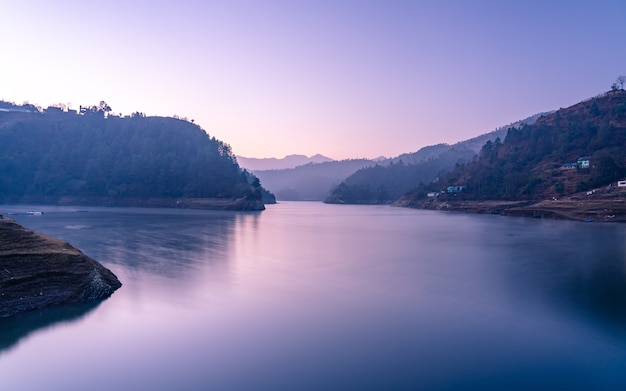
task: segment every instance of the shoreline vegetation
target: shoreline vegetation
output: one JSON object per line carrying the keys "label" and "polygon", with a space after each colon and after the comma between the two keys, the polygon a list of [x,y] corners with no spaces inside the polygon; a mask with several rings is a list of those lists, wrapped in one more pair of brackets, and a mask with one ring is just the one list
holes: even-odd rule
{"label": "shoreline vegetation", "polygon": [[265,204],[276,202],[266,202],[255,197],[223,198],[170,198],[160,197],[138,198],[120,198],[98,197],[77,197],[66,196],[59,198],[47,198],[24,199],[16,204],[33,205],[78,206],[117,207],[171,208],[188,209],[217,210],[248,211],[260,211],[265,210]]}

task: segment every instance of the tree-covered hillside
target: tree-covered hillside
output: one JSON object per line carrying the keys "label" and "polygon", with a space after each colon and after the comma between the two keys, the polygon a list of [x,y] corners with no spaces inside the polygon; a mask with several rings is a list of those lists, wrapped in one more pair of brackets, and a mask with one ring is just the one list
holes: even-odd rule
{"label": "tree-covered hillside", "polygon": [[445,150],[436,156],[417,164],[406,164],[401,160],[396,163],[363,168],[353,174],[332,190],[331,195],[324,201],[328,203],[365,204],[382,204],[389,203],[419,184],[431,182],[458,164],[462,164],[473,158],[475,151],[466,148],[448,146]]}
{"label": "tree-covered hillside", "polygon": [[328,203],[349,204],[380,204],[391,203],[399,197],[420,184],[429,183],[443,176],[457,166],[471,161],[481,149],[485,142],[505,137],[508,128],[518,128],[526,124],[532,124],[544,113],[541,113],[496,129],[493,131],[452,145],[446,144],[440,144],[424,147],[416,152],[403,154],[394,158],[383,161],[374,166],[361,169],[352,174],[332,190],[331,195],[324,201]]}
{"label": "tree-covered hillside", "polygon": [[422,186],[412,191],[409,197],[418,198],[425,197],[427,192],[444,189],[448,186],[465,186],[464,190],[453,195],[457,199],[531,200],[558,197],[607,185],[624,178],[626,173],[626,93],[623,89],[615,89],[607,93],[539,118],[534,124],[508,130],[505,140],[486,143],[475,161],[452,171],[438,183]]}
{"label": "tree-covered hillside", "polygon": [[106,199],[175,198],[238,198],[261,199],[262,191],[258,180],[239,167],[229,146],[213,137],[209,137],[198,125],[179,119],[162,117],[146,117],[139,113],[129,117],[106,116],[108,106],[81,108],[81,113],[67,112],[54,108],[43,111],[25,111],[23,106],[10,106],[5,101],[0,110],[0,202],[56,202],[64,197],[83,202]]}

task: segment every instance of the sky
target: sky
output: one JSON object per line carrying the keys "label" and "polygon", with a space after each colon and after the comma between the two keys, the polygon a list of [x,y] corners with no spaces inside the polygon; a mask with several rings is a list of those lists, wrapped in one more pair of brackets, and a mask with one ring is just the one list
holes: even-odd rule
{"label": "sky", "polygon": [[106,101],[115,113],[127,115],[137,111],[150,115],[187,117],[217,138],[231,145],[235,154],[248,157],[282,157],[289,154],[321,154],[337,159],[391,157],[437,143],[452,143],[474,137],[536,113],[566,107],[608,90],[618,76],[626,74],[626,0],[432,1],[302,0],[208,1],[21,1],[0,0],[0,99],[20,103],[27,101],[44,107],[62,102],[74,108]]}

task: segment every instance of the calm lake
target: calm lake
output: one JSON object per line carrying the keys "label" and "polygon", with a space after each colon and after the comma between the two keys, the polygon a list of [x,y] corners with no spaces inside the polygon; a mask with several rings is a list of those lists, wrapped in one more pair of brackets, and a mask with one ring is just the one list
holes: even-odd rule
{"label": "calm lake", "polygon": [[[113,271],[125,285],[109,299],[95,305],[56,308],[0,321],[0,390],[450,390],[626,390],[626,226],[434,212],[379,206],[345,206],[297,202],[269,205],[267,211],[250,213],[128,208],[38,207],[43,216],[14,215],[15,220],[33,230],[66,240]],[[30,210],[25,206],[0,206],[0,214]]]}

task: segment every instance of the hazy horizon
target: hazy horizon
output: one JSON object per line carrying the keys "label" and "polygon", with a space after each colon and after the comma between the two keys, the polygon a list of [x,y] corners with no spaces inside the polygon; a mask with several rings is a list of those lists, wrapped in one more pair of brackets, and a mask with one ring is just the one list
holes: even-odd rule
{"label": "hazy horizon", "polygon": [[217,138],[231,145],[236,155],[258,158],[321,154],[336,159],[398,155],[443,142],[453,144],[540,112],[566,107],[608,90],[616,77],[625,73],[626,53],[619,49],[626,34],[626,3],[616,0],[593,2],[529,2],[508,4],[486,1],[478,5],[455,1],[426,4],[415,2],[362,2],[351,0],[340,2],[293,3],[284,1],[227,3],[182,1],[175,4],[113,1],[104,5],[72,1],[56,4],[38,1],[5,3],[0,20],[0,31],[5,37],[0,99],[20,103],[27,101],[45,107],[62,102],[74,108],[106,101],[116,114],[129,115],[136,110],[151,115],[187,117]]}

